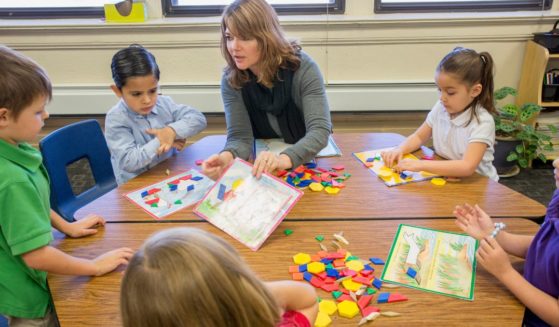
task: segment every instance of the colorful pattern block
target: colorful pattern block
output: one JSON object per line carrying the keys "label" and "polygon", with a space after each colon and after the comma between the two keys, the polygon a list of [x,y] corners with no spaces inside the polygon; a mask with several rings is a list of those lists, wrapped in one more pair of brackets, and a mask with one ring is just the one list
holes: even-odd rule
{"label": "colorful pattern block", "polygon": [[337,305],[334,301],[330,300],[322,300],[319,304],[319,312],[323,312],[329,315],[333,315],[337,310]]}
{"label": "colorful pattern block", "polygon": [[330,317],[326,313],[319,311],[316,319],[314,325],[314,327],[326,327],[330,325],[332,321]]}
{"label": "colorful pattern block", "polygon": [[358,305],[354,302],[346,300],[339,303],[338,304],[338,311],[340,316],[343,317],[351,319],[352,318],[356,316],[360,311]]}
{"label": "colorful pattern block", "polygon": [[386,293],[388,292],[384,293],[381,293],[379,294],[377,299],[377,303],[387,303],[390,295],[390,293]]}

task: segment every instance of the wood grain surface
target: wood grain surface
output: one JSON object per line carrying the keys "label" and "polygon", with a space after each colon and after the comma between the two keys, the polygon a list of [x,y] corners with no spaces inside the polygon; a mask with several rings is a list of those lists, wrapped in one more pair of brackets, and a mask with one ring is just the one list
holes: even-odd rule
{"label": "wood grain surface", "polygon": [[[416,219],[412,220],[331,221],[283,222],[258,252],[253,252],[206,222],[160,223],[109,223],[94,236],[81,239],[70,239],[57,234],[53,245],[70,254],[81,257],[92,258],[113,248],[125,246],[137,249],[148,236],[157,231],[174,227],[192,227],[204,229],[225,238],[239,251],[242,257],[260,278],[267,280],[290,279],[288,268],[292,264],[292,256],[299,252],[315,253],[321,249],[314,237],[319,234],[326,236],[325,244],[329,244],[333,233],[343,231],[350,244],[345,247],[351,253],[364,259],[374,256],[386,259],[398,225],[402,223],[449,231],[459,231],[452,219]],[[393,318],[381,317],[370,325],[380,326],[518,326],[523,318],[524,306],[491,275],[482,268],[478,266],[475,284],[475,301],[467,301],[402,287],[381,290],[405,294],[410,301],[375,305],[382,310],[400,312],[402,316]],[[48,279],[61,326],[120,326],[119,303],[119,289],[124,266],[116,271],[101,277],[76,277],[50,274]],[[523,234],[534,234],[540,226],[528,219],[504,219],[508,231]],[[360,316],[350,320],[334,315],[332,326],[356,326]],[[513,265],[521,270],[522,261],[513,257]],[[285,228],[293,229],[294,233],[288,237],[283,234]],[[381,276],[382,266],[376,266],[375,276]],[[328,299],[330,294],[320,291],[319,295]]]}

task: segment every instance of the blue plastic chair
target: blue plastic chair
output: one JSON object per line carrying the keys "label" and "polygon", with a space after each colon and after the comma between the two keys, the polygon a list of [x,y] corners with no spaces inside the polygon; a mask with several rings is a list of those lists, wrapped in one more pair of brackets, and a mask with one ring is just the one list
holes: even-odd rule
{"label": "blue plastic chair", "polygon": [[[109,150],[100,125],[96,120],[90,119],[68,125],[52,132],[38,143],[43,156],[43,161],[50,178],[50,200],[52,209],[69,221],[75,221],[74,214],[78,209],[117,187],[116,181],[111,163]],[[66,169],[67,166],[85,157],[89,162],[95,182],[94,186],[80,194],[74,195]]]}

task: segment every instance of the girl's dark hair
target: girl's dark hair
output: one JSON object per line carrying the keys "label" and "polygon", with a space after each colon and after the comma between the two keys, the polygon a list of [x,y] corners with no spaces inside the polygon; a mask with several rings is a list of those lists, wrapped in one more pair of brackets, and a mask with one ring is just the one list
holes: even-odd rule
{"label": "girl's dark hair", "polygon": [[154,56],[150,52],[140,45],[134,44],[126,48],[120,50],[112,57],[111,67],[113,80],[116,86],[120,89],[124,86],[129,78],[145,76],[153,74],[158,81],[160,78],[160,72]]}
{"label": "girl's dark hair", "polygon": [[474,99],[471,104],[472,109],[472,115],[468,123],[475,117],[477,120],[477,114],[475,108],[479,105],[483,106],[488,112],[492,114],[496,113],[493,96],[494,88],[493,73],[494,75],[494,60],[488,52],[483,52],[477,53],[475,50],[457,47],[443,58],[437,67],[437,72],[442,72],[454,75],[463,83],[470,87],[478,83],[482,85],[482,90],[479,96]]}

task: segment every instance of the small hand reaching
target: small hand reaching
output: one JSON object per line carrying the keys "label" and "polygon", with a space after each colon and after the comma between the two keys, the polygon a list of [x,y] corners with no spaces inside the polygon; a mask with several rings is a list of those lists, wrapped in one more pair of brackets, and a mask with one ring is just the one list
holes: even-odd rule
{"label": "small hand reaching", "polygon": [[163,128],[157,129],[149,129],[145,132],[158,138],[160,145],[157,151],[158,155],[168,152],[173,146],[175,140],[176,134],[173,128],[168,126]]}
{"label": "small hand reaching", "polygon": [[129,248],[124,247],[117,249],[104,253],[93,260],[96,270],[95,276],[100,276],[112,271],[120,265],[126,265],[132,256],[134,252],[133,250]]}
{"label": "small hand reaching", "polygon": [[488,271],[493,275],[499,279],[503,279],[501,278],[512,269],[513,269],[508,255],[494,238],[487,236],[480,241],[480,245],[476,253],[476,257],[479,263]]}
{"label": "small hand reaching", "polygon": [[386,167],[391,168],[392,168],[402,160],[403,156],[403,154],[401,150],[397,147],[393,149],[388,151],[381,152],[381,157]]}
{"label": "small hand reaching", "polygon": [[469,235],[479,240],[480,240],[491,234],[494,227],[494,223],[490,216],[485,213],[478,205],[472,206],[468,204],[457,205],[452,213],[456,216],[455,224]]}
{"label": "small hand reaching", "polygon": [[97,233],[97,227],[105,225],[105,220],[101,216],[93,214],[89,214],[84,218],[76,221],[69,224],[67,229],[64,231],[67,235],[73,238],[77,238],[86,236],[91,235]]}

